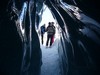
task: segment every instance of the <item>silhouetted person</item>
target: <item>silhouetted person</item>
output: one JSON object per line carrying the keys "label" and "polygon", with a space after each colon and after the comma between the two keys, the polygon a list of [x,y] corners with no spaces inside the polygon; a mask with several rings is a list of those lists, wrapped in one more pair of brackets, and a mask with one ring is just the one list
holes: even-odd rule
{"label": "silhouetted person", "polygon": [[45,24],[41,26],[41,39],[43,45],[43,38],[45,31]]}
{"label": "silhouetted person", "polygon": [[55,27],[50,21],[49,24],[46,30],[47,32],[47,40],[46,45],[47,47],[50,39],[50,48],[53,42],[52,41],[52,39],[55,33]]}

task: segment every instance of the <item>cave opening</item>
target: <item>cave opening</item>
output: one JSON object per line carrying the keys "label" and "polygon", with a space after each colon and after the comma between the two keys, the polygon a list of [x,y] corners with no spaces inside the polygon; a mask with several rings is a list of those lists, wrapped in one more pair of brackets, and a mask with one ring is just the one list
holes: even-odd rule
{"label": "cave opening", "polygon": [[[58,45],[61,35],[62,30],[61,29],[58,23],[51,10],[50,11],[50,7],[49,9],[46,5],[43,6],[44,12],[43,10],[42,16],[39,17],[41,17],[41,21],[40,21],[38,29],[36,30],[39,38],[41,50],[42,50],[42,62],[41,71],[41,75],[53,75],[55,72],[55,75],[60,75],[60,71],[61,73],[60,68],[59,56],[58,49]],[[41,29],[41,25],[42,27],[45,23],[45,29],[47,29],[49,22],[54,22],[55,32],[54,37],[53,35],[54,39],[52,40],[54,40],[51,46],[46,46],[47,40],[47,36],[48,34],[46,30],[45,33],[43,35],[43,44],[42,42]],[[50,43],[51,39],[50,38],[48,45],[50,45]]]}

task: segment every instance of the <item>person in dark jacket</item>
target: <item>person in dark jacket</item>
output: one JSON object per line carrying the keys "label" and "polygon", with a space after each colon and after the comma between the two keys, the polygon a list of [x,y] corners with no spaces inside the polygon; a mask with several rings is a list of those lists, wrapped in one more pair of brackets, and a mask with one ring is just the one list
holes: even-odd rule
{"label": "person in dark jacket", "polygon": [[45,24],[41,26],[41,39],[43,45],[43,39],[45,31]]}
{"label": "person in dark jacket", "polygon": [[54,23],[53,25],[50,21],[49,24],[46,30],[47,32],[47,40],[46,45],[47,47],[50,39],[50,48],[53,42],[52,41],[52,40],[55,33],[55,28]]}

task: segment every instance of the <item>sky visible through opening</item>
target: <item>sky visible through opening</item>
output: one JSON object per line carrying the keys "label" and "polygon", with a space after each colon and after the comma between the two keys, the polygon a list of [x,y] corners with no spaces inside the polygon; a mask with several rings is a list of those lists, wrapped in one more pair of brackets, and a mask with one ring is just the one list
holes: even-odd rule
{"label": "sky visible through opening", "polygon": [[40,26],[44,24],[46,24],[46,28],[48,24],[48,22],[55,22],[55,21],[49,9],[45,4],[44,7],[45,8],[46,8],[42,15],[42,20],[40,24]]}
{"label": "sky visible through opening", "polygon": [[[42,18],[42,22],[41,20],[39,27],[40,30],[40,27],[44,24],[46,24],[46,28],[47,27],[49,22],[54,22],[54,23],[56,30],[55,37],[55,41],[58,37],[59,39],[59,35],[57,27],[58,29],[58,25],[56,20],[55,20],[49,8],[45,5],[44,4],[44,8],[46,8],[44,12],[43,10]],[[44,46],[46,44],[47,38],[47,33],[45,33],[44,36]],[[40,43],[41,41],[41,36],[40,38]]]}

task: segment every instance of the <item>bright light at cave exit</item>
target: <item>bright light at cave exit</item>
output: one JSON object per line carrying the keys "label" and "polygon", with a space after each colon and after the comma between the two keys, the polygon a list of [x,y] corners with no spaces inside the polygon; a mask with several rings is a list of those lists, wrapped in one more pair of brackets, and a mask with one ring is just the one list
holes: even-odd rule
{"label": "bright light at cave exit", "polygon": [[[58,29],[58,24],[56,20],[54,19],[52,14],[49,8],[47,7],[46,6],[45,4],[44,8],[46,8],[44,12],[43,11],[42,20],[39,26],[39,30],[41,26],[41,25],[46,24],[46,28],[47,27],[49,22],[54,22],[55,27],[56,29],[56,31],[54,39],[55,40],[59,38],[59,33],[57,27]],[[44,43],[46,43],[47,37],[47,33],[45,33],[44,36]],[[40,40],[41,42],[41,39]]]}

